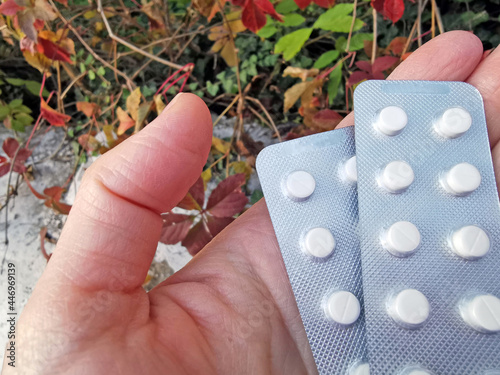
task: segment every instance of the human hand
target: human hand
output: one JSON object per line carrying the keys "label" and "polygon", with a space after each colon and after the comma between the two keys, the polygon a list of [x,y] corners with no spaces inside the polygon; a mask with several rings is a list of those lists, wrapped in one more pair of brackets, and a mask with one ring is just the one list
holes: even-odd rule
{"label": "human hand", "polygon": [[[154,255],[162,224],[160,215],[176,205],[199,176],[210,148],[212,128],[209,111],[200,99],[193,95],[182,94],[152,123],[139,133],[101,157],[87,172],[56,249],[19,320],[16,344],[17,357],[16,368],[4,365],[5,374],[275,374],[317,373],[264,201],[259,202],[223,231],[184,268],[148,293],[141,287]],[[484,55],[481,42],[469,32],[457,31],[444,34],[427,43],[407,59],[391,74],[390,79],[414,79],[466,81],[476,86],[483,95],[495,168],[500,168],[500,50]],[[351,114],[340,125],[353,125]]]}

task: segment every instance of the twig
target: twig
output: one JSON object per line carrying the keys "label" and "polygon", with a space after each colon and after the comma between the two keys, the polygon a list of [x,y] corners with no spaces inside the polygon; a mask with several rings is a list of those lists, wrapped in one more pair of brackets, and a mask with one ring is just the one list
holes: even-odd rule
{"label": "twig", "polygon": [[401,54],[401,56],[404,56],[409,49],[411,45],[416,29],[417,25],[417,21],[415,21],[408,37],[405,45]]}
{"label": "twig", "polygon": [[[10,198],[10,186],[13,170],[18,153],[21,149],[21,145],[20,143],[11,161],[11,163],[9,171],[7,187],[7,193],[5,207],[6,205],[5,216],[5,240],[4,245],[8,245],[9,242],[8,237],[8,206]],[[6,253],[3,260],[2,261],[2,267],[4,262]]]}
{"label": "twig", "polygon": [[112,39],[119,43],[140,54],[158,62],[164,65],[171,67],[175,69],[181,69],[182,66],[171,62],[156,56],[155,55],[141,49],[121,38],[115,35],[111,28],[103,9],[101,0],[97,0],[97,4],[99,13],[100,13],[106,28],[111,39]]}
{"label": "twig", "polygon": [[350,44],[354,26],[355,25],[357,9],[357,0],[354,0],[353,11],[352,16],[352,20],[348,37],[346,44],[346,52],[349,52]]}
{"label": "twig", "polygon": [[135,86],[125,73],[121,72],[102,58],[87,44],[83,38],[78,32],[64,17],[60,12],[54,3],[53,0],[49,0],[52,7],[56,13],[63,21],[68,29],[73,32],[73,33],[88,52],[97,60],[110,69],[115,72],[115,74],[120,76],[126,80],[129,89],[132,92]]}
{"label": "twig", "polygon": [[271,129],[274,131],[277,137],[280,142],[282,141],[281,137],[277,128],[269,113],[264,106],[258,99],[248,96],[246,96],[245,99],[250,101],[256,103],[264,113],[268,119],[270,124]]}
{"label": "twig", "polygon": [[377,51],[377,31],[378,27],[377,22],[377,12],[374,7],[373,10],[373,40],[372,49],[371,64],[373,65],[374,61],[375,62]]}
{"label": "twig", "polygon": [[444,29],[443,22],[441,17],[440,10],[436,3],[435,4],[435,0],[431,0],[435,5],[436,12],[436,16],[438,27],[440,34],[444,33]]}
{"label": "twig", "polygon": [[422,44],[422,39],[421,37],[422,31],[421,16],[423,11],[422,0],[418,0],[418,7],[417,26],[417,30],[418,46],[420,47]]}
{"label": "twig", "polygon": [[61,100],[65,99],[64,98],[72,87],[75,84],[81,79],[87,75],[87,72],[85,71],[73,79],[60,96]]}
{"label": "twig", "polygon": [[435,0],[431,0],[431,37],[434,38],[435,36],[435,32],[436,14],[436,7]]}
{"label": "twig", "polygon": [[228,105],[222,113],[221,113],[213,124],[214,128],[222,118],[233,106],[239,99],[240,97],[239,93],[238,95],[236,95],[232,102]]}

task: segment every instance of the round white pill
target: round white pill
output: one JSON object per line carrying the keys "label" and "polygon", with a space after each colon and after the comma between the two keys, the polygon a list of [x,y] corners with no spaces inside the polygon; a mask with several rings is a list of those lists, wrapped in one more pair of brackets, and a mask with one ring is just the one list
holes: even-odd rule
{"label": "round white pill", "polygon": [[465,322],[475,329],[481,332],[491,333],[500,332],[500,299],[492,295],[486,294],[477,296],[469,301],[461,310],[462,316]]}
{"label": "round white pill", "polygon": [[428,319],[430,311],[430,305],[424,294],[415,289],[407,289],[398,293],[392,300],[388,308],[389,315],[399,324],[406,328],[416,328],[422,325]]}
{"label": "round white pill", "polygon": [[419,230],[413,223],[406,221],[400,221],[391,225],[387,230],[382,237],[382,244],[384,248],[397,257],[405,257],[414,253],[420,244],[421,238]]}
{"label": "round white pill", "polygon": [[454,253],[465,259],[472,260],[484,257],[488,252],[490,248],[490,241],[488,236],[484,230],[474,225],[465,226],[454,232],[451,238],[451,247]]}
{"label": "round white pill", "polygon": [[447,172],[441,182],[445,190],[454,195],[461,196],[471,193],[477,189],[481,182],[481,175],[477,168],[470,164],[465,162],[456,165]]}
{"label": "round white pill", "polygon": [[290,174],[289,174],[286,180],[286,191],[290,198],[297,200],[304,200],[311,196],[315,189],[316,185],[314,177],[310,173],[303,171],[296,171]]}
{"label": "round white pill", "polygon": [[351,367],[348,374],[351,375],[369,375],[370,373],[370,368],[368,363],[358,363]]}
{"label": "round white pill", "polygon": [[403,191],[409,187],[413,182],[415,177],[412,169],[410,165],[403,161],[392,161],[384,167],[379,180],[380,184],[389,191],[394,193],[398,193]]}
{"label": "round white pill", "polygon": [[347,161],[344,165],[344,171],[346,178],[349,182],[356,182],[357,180],[357,169],[356,156],[354,156],[347,160]]}
{"label": "round white pill", "polygon": [[304,243],[303,244],[306,252],[310,255],[319,258],[324,258],[330,256],[335,248],[336,242],[331,232],[327,229],[318,227],[319,228],[314,228],[308,231],[304,239]]}
{"label": "round white pill", "polygon": [[377,130],[382,133],[389,136],[394,136],[402,132],[408,122],[408,118],[406,112],[402,108],[395,106],[389,106],[382,109],[379,113],[376,120],[374,125]]}
{"label": "round white pill", "polygon": [[336,291],[328,299],[325,308],[326,315],[332,320],[337,323],[345,326],[353,324],[359,318],[360,312],[360,304],[358,299],[351,293],[347,291]]}
{"label": "round white pill", "polygon": [[455,138],[459,137],[469,130],[472,123],[472,118],[469,112],[462,108],[458,107],[447,109],[435,124],[435,129],[438,134],[446,138]]}

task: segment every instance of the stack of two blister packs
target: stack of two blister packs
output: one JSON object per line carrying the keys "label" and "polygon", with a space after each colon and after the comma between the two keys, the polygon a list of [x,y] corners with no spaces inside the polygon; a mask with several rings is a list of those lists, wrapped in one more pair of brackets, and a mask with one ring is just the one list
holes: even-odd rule
{"label": "stack of two blister packs", "polygon": [[268,147],[258,157],[257,170],[290,281],[319,374],[360,375],[372,374],[395,375],[500,375],[500,209],[482,100],[476,88],[461,82],[393,81],[367,81],[357,87],[354,96],[355,126],[302,138]]}

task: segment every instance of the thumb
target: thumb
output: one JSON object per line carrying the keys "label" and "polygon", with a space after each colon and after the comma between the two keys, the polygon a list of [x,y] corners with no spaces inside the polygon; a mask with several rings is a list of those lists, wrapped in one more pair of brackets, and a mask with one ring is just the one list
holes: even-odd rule
{"label": "thumb", "polygon": [[155,253],[162,225],[160,213],[168,211],[177,204],[200,175],[211,146],[212,123],[208,108],[200,98],[191,94],[178,94],[160,116],[144,129],[98,159],[86,173],[56,249],[39,284],[59,280],[62,276],[75,286],[91,290],[109,289],[120,279],[120,285],[113,288],[124,291],[133,289],[142,285]]}

